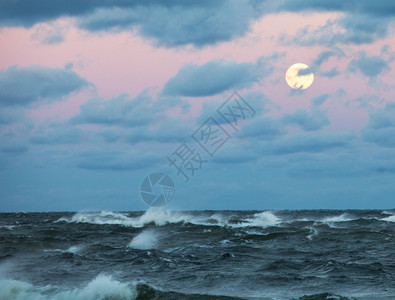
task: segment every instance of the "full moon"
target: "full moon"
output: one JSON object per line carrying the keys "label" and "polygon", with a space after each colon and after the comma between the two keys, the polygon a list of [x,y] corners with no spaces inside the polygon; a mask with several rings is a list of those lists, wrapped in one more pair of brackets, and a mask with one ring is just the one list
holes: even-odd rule
{"label": "full moon", "polygon": [[306,89],[311,86],[314,80],[314,75],[310,67],[305,64],[301,63],[296,63],[289,67],[285,75],[285,78],[288,85],[293,89],[302,89],[302,90]]}

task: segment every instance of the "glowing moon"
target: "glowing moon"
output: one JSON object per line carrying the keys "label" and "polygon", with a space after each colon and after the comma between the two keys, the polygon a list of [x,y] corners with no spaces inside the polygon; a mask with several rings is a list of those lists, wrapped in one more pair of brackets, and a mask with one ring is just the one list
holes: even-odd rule
{"label": "glowing moon", "polygon": [[302,90],[306,89],[311,86],[314,80],[314,75],[310,67],[305,64],[301,63],[296,63],[288,68],[285,77],[287,84],[293,89],[302,89]]}

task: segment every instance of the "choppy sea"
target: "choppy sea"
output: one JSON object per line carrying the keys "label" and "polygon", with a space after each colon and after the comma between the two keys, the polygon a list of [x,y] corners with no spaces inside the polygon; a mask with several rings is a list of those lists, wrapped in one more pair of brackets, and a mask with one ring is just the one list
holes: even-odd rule
{"label": "choppy sea", "polygon": [[302,300],[395,299],[395,210],[354,210],[346,211],[324,210],[276,211],[173,211],[162,209],[150,209],[144,212],[135,212],[21,213],[0,213],[0,300],[27,299],[79,299],[83,300],[112,299],[297,299]]}

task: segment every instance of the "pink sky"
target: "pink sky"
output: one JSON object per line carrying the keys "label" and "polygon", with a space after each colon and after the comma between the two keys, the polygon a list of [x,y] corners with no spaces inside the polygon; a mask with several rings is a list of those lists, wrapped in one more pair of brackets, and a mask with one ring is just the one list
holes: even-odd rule
{"label": "pink sky", "polygon": [[[114,97],[122,93],[128,93],[132,98],[148,88],[154,88],[159,92],[163,86],[183,65],[191,63],[200,65],[214,59],[220,59],[239,62],[255,62],[259,56],[269,56],[274,52],[286,52],[286,56],[275,62],[275,71],[254,88],[263,92],[285,112],[290,113],[296,109],[309,107],[310,99],[323,93],[335,94],[340,88],[344,88],[344,81],[347,80],[347,95],[341,99],[331,99],[330,117],[340,122],[331,123],[334,128],[345,127],[351,129],[361,128],[366,122],[368,116],[366,111],[357,112],[351,108],[347,109],[340,102],[357,98],[365,94],[376,94],[378,85],[369,86],[368,79],[359,74],[350,74],[346,72],[350,57],[362,49],[369,55],[379,55],[382,45],[389,45],[395,49],[394,39],[388,38],[362,47],[356,46],[346,46],[343,50],[346,54],[346,58],[338,59],[333,57],[323,64],[323,70],[329,70],[335,66],[344,74],[331,79],[316,75],[313,85],[302,95],[290,96],[290,90],[284,79],[285,70],[293,63],[302,62],[310,65],[320,52],[326,49],[322,46],[302,47],[279,44],[278,38],[282,33],[292,36],[307,25],[316,28],[324,25],[328,20],[340,17],[341,13],[326,13],[300,14],[283,13],[264,17],[253,24],[250,31],[245,37],[218,45],[199,49],[184,47],[172,49],[158,48],[136,34],[124,32],[115,34],[92,34],[74,27],[72,18],[64,18],[48,24],[39,24],[29,29],[19,28],[5,28],[0,31],[0,43],[2,47],[0,59],[0,68],[4,70],[13,65],[25,66],[35,64],[63,68],[66,63],[73,63],[73,70],[96,86],[64,101],[31,111],[31,115],[38,123],[48,118],[54,120],[63,120],[77,113],[81,104],[93,96],[108,98]],[[40,32],[52,26],[59,27],[65,32],[65,41],[59,44],[49,45],[40,43]],[[389,85],[395,74],[393,70],[381,79],[384,84]],[[194,99],[193,110],[198,111],[201,103],[210,98]],[[382,97],[390,97],[394,89],[380,90]]]}

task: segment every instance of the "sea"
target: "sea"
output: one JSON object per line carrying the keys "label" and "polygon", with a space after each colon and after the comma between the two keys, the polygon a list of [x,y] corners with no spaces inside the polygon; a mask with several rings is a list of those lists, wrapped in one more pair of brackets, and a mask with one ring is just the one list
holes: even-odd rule
{"label": "sea", "polygon": [[160,208],[151,208],[146,211],[134,212],[115,212],[109,211],[91,212],[11,213],[0,213],[0,300],[45,299],[110,300],[133,299],[233,299],[300,300],[395,299],[395,210],[293,210],[249,211],[176,211]]}

